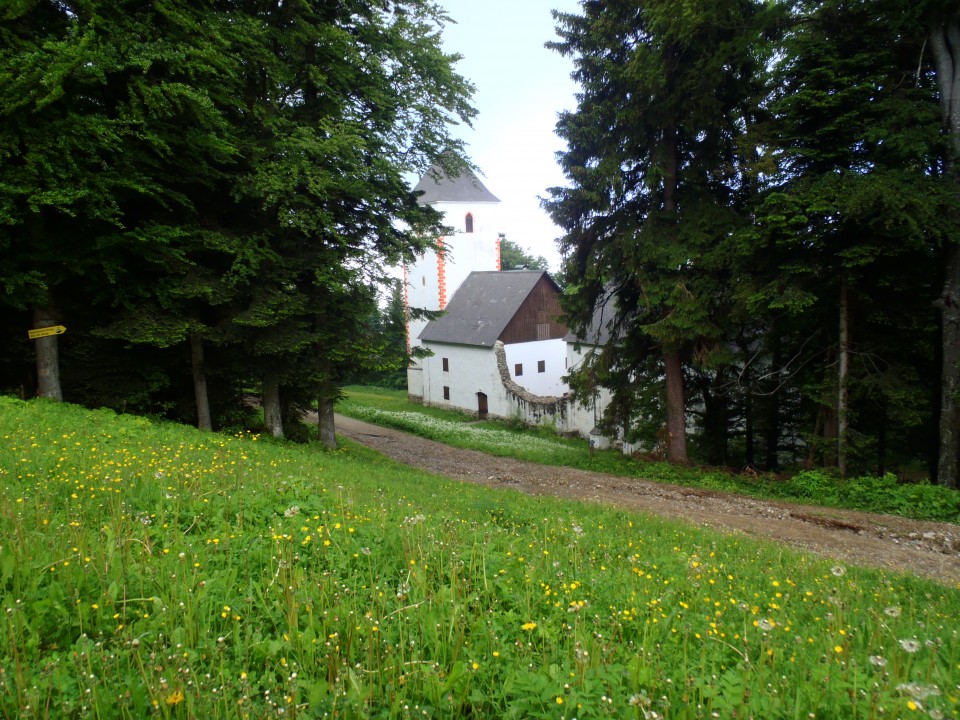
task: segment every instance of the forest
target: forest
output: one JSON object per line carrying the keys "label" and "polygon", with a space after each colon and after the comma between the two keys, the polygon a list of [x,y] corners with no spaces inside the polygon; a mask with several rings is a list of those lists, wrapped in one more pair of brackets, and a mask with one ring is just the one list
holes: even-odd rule
{"label": "forest", "polygon": [[904,479],[931,478],[957,488],[960,349],[960,169],[960,12],[954,2],[880,0],[678,3],[663,0],[586,0],[579,14],[556,14],[559,38],[551,47],[573,59],[580,90],[576,109],[560,115],[556,131],[569,145],[559,158],[569,184],[551,189],[545,206],[566,233],[562,239],[568,320],[582,337],[599,317],[616,341],[593,353],[572,382],[582,398],[607,388],[614,397],[604,419],[607,428],[661,447],[669,460],[769,470],[797,467],[834,467],[839,474],[895,472]]}
{"label": "forest", "polygon": [[[446,19],[439,7],[423,0],[384,3],[367,0],[285,2],[281,0],[128,2],[109,0],[29,0],[5,4],[0,16],[0,325],[6,339],[0,353],[0,390],[197,422],[201,429],[239,424],[250,392],[261,396],[267,429],[274,435],[297,435],[303,409],[319,406],[321,440],[333,444],[332,406],[343,379],[401,364],[403,351],[390,344],[378,300],[393,288],[389,269],[421,252],[438,233],[440,214],[417,203],[408,181],[436,164],[452,173],[464,165],[463,146],[450,131],[473,117],[472,86],[453,69],[457,58],[440,50],[440,34]],[[29,340],[29,329],[53,328],[50,335]]]}
{"label": "forest", "polygon": [[[570,383],[583,399],[606,387],[614,397],[604,424],[663,446],[668,460],[744,468],[836,467],[839,474],[889,472],[957,487],[960,440],[960,10],[949,0],[723,0],[679,3],[669,0],[583,0],[579,13],[557,13],[555,50],[574,59],[578,107],[559,116],[556,132],[568,147],[557,158],[569,182],[546,191],[544,205],[561,228],[563,304],[570,327],[583,332],[601,310],[617,342],[597,351]],[[261,399],[267,432],[298,437],[303,410],[318,409],[320,440],[333,445],[332,407],[345,381],[389,375],[403,364],[398,290],[388,269],[424,251],[441,231],[439,213],[418,204],[408,181],[436,163],[452,174],[469,162],[454,129],[474,117],[471,82],[456,72],[457,56],[442,52],[443,9],[428,0],[187,1],[17,0],[0,9],[0,358],[0,391],[163,416],[211,430],[241,423],[252,394]]]}

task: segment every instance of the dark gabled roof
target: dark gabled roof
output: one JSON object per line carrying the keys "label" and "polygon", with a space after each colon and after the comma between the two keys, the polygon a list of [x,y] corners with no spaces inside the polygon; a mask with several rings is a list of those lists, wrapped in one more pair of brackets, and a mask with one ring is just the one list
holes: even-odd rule
{"label": "dark gabled roof", "polygon": [[465,169],[457,177],[450,177],[437,165],[433,165],[430,169],[414,188],[414,192],[423,192],[423,195],[418,198],[418,202],[424,205],[437,202],[483,203],[500,203],[499,199],[488,190],[471,170]]}
{"label": "dark gabled roof", "polygon": [[611,292],[607,292],[599,299],[590,324],[583,336],[579,336],[571,331],[564,338],[565,342],[597,346],[605,346],[610,342],[611,334],[610,326],[613,321],[615,312],[615,300]]}
{"label": "dark gabled roof", "polygon": [[450,300],[445,309],[446,314],[430,322],[419,335],[420,340],[457,344],[492,347],[531,292],[545,274],[552,284],[553,280],[544,271],[471,272]]}

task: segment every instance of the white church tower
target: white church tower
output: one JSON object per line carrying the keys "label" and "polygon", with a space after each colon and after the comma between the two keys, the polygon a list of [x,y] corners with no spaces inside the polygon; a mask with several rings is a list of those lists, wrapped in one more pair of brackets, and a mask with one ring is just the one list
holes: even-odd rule
{"label": "white church tower", "polygon": [[[431,206],[443,214],[443,225],[453,229],[453,234],[440,237],[437,244],[443,249],[442,253],[429,251],[412,265],[405,267],[405,303],[407,308],[444,309],[449,299],[472,271],[497,271],[501,269],[498,206],[500,202],[481,182],[468,168],[456,177],[450,178],[437,166],[433,166],[413,189],[424,194],[418,199],[421,204]],[[423,397],[422,369],[417,361],[408,368],[408,394],[413,400]],[[420,346],[419,334],[427,324],[427,320],[410,320],[408,311],[407,332],[409,349]]]}

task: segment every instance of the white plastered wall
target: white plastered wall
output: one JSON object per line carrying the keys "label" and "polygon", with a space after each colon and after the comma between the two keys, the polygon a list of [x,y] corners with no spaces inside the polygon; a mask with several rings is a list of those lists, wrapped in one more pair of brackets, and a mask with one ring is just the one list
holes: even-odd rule
{"label": "white plastered wall", "polygon": [[[610,403],[610,391],[601,388],[595,402],[582,405],[577,401],[571,401],[568,407],[568,428],[572,431],[576,431],[582,438],[589,438],[591,432],[602,417],[604,409]],[[591,346],[585,345],[578,351],[574,343],[568,342],[566,346],[566,360],[568,372],[572,372],[579,367],[588,353],[595,349]]]}
{"label": "white plastered wall", "polygon": [[[505,346],[507,365],[512,379],[532,394],[543,396],[561,396],[569,389],[561,379],[566,373],[566,343],[561,339],[511,344]],[[522,365],[523,374],[518,377],[515,371],[518,364]],[[537,371],[539,361],[544,361],[544,372]]]}
{"label": "white plastered wall", "polygon": [[[487,394],[488,412],[492,415],[505,417],[510,415],[511,407],[507,402],[506,394],[501,382],[493,351],[489,348],[428,342],[426,346],[435,354],[423,360],[423,402],[430,405],[447,406],[473,412],[478,410],[478,391]],[[443,399],[443,387],[449,387],[450,400]],[[449,371],[443,371],[443,358],[447,359]]]}

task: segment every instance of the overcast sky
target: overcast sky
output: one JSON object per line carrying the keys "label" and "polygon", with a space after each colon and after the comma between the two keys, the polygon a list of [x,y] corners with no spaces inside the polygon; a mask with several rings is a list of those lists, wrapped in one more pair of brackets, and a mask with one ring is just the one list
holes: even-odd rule
{"label": "overcast sky", "polygon": [[563,145],[554,133],[558,111],[575,108],[575,85],[570,78],[571,62],[543,45],[557,36],[550,9],[579,13],[577,0],[439,0],[455,23],[444,29],[444,49],[465,56],[456,69],[476,86],[475,105],[479,111],[471,129],[464,127],[458,135],[468,143],[469,156],[479,168],[485,186],[502,201],[503,232],[511,240],[548,260],[552,270],[558,269],[560,257],[554,241],[561,233],[541,208],[538,196],[547,196],[547,188],[565,183],[554,155]]}

